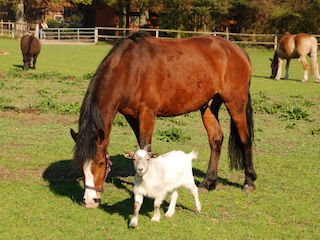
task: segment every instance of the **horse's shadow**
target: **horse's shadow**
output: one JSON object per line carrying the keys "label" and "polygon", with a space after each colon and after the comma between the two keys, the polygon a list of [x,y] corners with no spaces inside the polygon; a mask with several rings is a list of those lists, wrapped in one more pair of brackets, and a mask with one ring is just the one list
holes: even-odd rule
{"label": "horse's shadow", "polygon": [[290,81],[297,82],[301,82],[301,79],[296,79],[290,78],[286,79],[284,78],[280,78],[280,80],[276,80],[273,78],[267,76],[251,75],[252,77],[261,78],[268,80],[275,81],[275,82],[280,81]]}
{"label": "horse's shadow", "polygon": [[[43,179],[47,181],[49,184],[50,189],[54,194],[67,197],[77,204],[82,205],[82,201],[84,190],[80,183],[82,179],[81,173],[73,167],[72,160],[60,160],[49,165],[43,174]],[[118,189],[126,190],[129,193],[130,197],[111,205],[104,203],[100,205],[100,208],[110,214],[118,214],[124,217],[128,221],[133,212],[133,181],[125,179],[127,178],[125,177],[134,176],[135,173],[132,161],[127,159],[122,155],[111,156],[113,163],[112,169],[108,176],[106,181],[113,184]],[[145,198],[143,205],[139,214],[151,217],[150,215],[153,211],[153,199]],[[238,188],[242,188],[242,185],[230,181],[224,178],[218,177],[218,184],[226,185]],[[193,169],[194,176],[198,178],[205,178],[205,173],[201,170],[194,168]],[[169,203],[165,201],[163,202],[162,207],[165,212],[168,207]],[[176,205],[183,209],[189,209],[182,205]],[[200,182],[196,180],[196,184],[197,186]],[[104,189],[107,193],[107,188]]]}
{"label": "horse's shadow", "polygon": [[12,66],[18,69],[24,70],[24,66],[22,65],[15,64]]}

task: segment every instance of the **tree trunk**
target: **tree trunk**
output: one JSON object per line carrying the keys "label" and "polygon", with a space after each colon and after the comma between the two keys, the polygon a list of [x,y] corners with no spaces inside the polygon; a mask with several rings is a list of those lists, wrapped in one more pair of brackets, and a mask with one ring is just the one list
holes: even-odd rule
{"label": "tree trunk", "polygon": [[145,6],[141,6],[140,9],[139,25],[139,27],[148,27],[149,12],[147,8]]}
{"label": "tree trunk", "polygon": [[25,33],[27,29],[26,28],[26,24],[24,22],[24,2],[23,0],[19,0],[19,1],[16,6],[15,11],[16,15],[15,32],[15,38],[21,38],[21,36]]}

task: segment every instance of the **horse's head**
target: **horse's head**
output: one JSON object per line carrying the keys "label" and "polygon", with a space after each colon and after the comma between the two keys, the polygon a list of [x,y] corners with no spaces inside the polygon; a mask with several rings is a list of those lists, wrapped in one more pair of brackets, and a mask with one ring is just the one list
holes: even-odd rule
{"label": "horse's head", "polygon": [[[78,164],[81,165],[83,175],[83,179],[85,190],[83,199],[84,203],[87,208],[95,208],[99,206],[101,199],[101,194],[104,190],[104,184],[112,163],[104,145],[103,146],[104,135],[104,131],[100,129],[97,132],[95,141],[96,147],[96,152],[95,156],[91,158],[87,158],[81,161],[78,161],[75,159]],[[71,134],[76,143],[81,140],[76,132],[71,129]],[[74,155],[77,156],[77,154]]]}
{"label": "horse's head", "polygon": [[273,59],[270,58],[271,64],[271,74],[270,78],[274,78],[273,79],[276,77],[278,69],[278,56],[277,58],[276,53]]}
{"label": "horse's head", "polygon": [[29,69],[31,66],[31,55],[29,54],[23,54],[24,69],[25,70],[29,70]]}

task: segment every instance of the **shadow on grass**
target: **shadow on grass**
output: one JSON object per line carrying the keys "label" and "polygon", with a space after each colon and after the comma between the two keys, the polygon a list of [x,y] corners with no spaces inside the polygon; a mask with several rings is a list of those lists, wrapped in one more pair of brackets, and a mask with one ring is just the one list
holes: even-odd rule
{"label": "shadow on grass", "polygon": [[[243,187],[242,185],[238,183],[232,182],[225,178],[222,178],[218,176],[217,183],[217,185],[221,184],[225,186],[229,186],[242,189]],[[197,169],[193,168],[193,171],[194,177],[202,178],[204,179],[206,175],[202,170]],[[197,180],[195,181],[197,186],[201,183]]]}
{"label": "shadow on grass", "polygon": [[[44,180],[48,181],[50,189],[54,194],[69,197],[73,201],[81,205],[84,191],[79,182],[83,180],[80,172],[73,167],[72,160],[61,160],[56,162],[55,162],[48,166],[42,175]],[[118,188],[125,188],[124,180],[122,178],[134,175],[134,170],[133,166],[132,161],[127,159],[121,155],[116,155],[111,157],[113,164],[111,171],[108,176],[106,181],[114,184]],[[104,191],[109,191],[106,187]],[[126,190],[129,191],[129,189]]]}
{"label": "shadow on grass", "polygon": [[268,80],[277,82],[280,81],[290,81],[297,82],[301,82],[301,79],[293,79],[289,78],[289,79],[280,78],[280,80],[276,80],[273,78],[266,76],[252,75],[252,77],[260,78]]}
{"label": "shadow on grass", "polygon": [[82,176],[73,168],[72,164],[72,160],[62,160],[53,163],[47,167],[43,174],[43,179],[49,182],[50,189],[54,194],[69,197],[73,201],[79,204],[82,202],[83,190],[79,183],[78,179]]}
{"label": "shadow on grass", "polygon": [[[84,190],[80,184],[82,177],[80,173],[76,170],[74,168],[72,164],[72,160],[60,160],[49,165],[43,174],[43,179],[49,182],[50,189],[54,194],[69,197],[72,201],[81,205],[83,196]],[[128,192],[131,197],[118,202],[112,205],[105,203],[100,205],[100,208],[110,214],[119,214],[129,223],[131,217],[133,213],[133,181],[125,179],[135,173],[132,161],[126,158],[122,155],[116,155],[111,157],[113,164],[112,169],[108,176],[106,181],[113,184],[118,189],[122,189]],[[148,198],[144,198],[144,202],[142,206],[139,214],[150,217],[150,220],[153,214],[153,199]],[[218,184],[226,185],[238,188],[242,188],[242,185],[230,181],[224,178],[218,177]],[[205,178],[205,173],[198,169],[193,168],[194,177]],[[165,201],[161,206],[164,212],[167,210],[169,203]],[[192,210],[182,205],[177,205],[178,208],[187,209],[191,211]],[[107,193],[108,189],[106,186],[105,190]],[[196,185],[198,185],[199,181],[196,181]]]}
{"label": "shadow on grass", "polygon": [[24,70],[24,65],[13,64],[15,65],[12,65],[16,68],[23,70]]}

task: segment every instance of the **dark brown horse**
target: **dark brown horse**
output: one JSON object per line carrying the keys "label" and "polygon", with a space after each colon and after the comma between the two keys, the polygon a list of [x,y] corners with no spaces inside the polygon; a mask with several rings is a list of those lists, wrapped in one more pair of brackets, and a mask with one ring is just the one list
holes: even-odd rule
{"label": "dark brown horse", "polygon": [[244,169],[245,174],[244,189],[248,191],[255,190],[254,182],[257,177],[253,167],[252,158],[253,122],[251,102],[249,89],[251,70],[250,60],[245,52],[232,42],[219,37],[205,36],[182,39],[158,39],[142,33],[136,33],[119,41],[101,63],[91,81],[83,101],[80,114],[78,134],[71,130],[73,136],[76,141],[74,152],[74,161],[83,169],[85,188],[84,200],[86,207],[98,207],[100,196],[108,169],[111,163],[107,149],[109,142],[110,132],[114,117],[118,111],[123,114],[135,133],[139,146],[143,148],[151,142],[156,116],[174,116],[200,110],[209,141],[211,152],[207,173],[198,189],[207,191],[216,187],[218,164],[223,138],[223,134],[218,119],[219,108],[223,102],[231,117],[231,128],[229,144],[229,152],[231,167]]}
{"label": "dark brown horse", "polygon": [[279,81],[281,77],[282,65],[284,59],[287,59],[286,66],[286,73],[284,79],[288,79],[288,72],[291,59],[295,58],[299,58],[302,64],[304,71],[303,77],[301,81],[304,82],[308,80],[308,64],[306,56],[309,55],[310,57],[310,69],[311,75],[315,75],[316,82],[320,82],[320,77],[318,69],[317,54],[317,50],[318,44],[316,38],[310,35],[303,33],[299,33],[295,35],[292,35],[286,32],[280,39],[276,49],[274,55],[273,59],[271,59],[271,70],[272,72],[271,77]]}
{"label": "dark brown horse", "polygon": [[25,34],[27,35],[22,36],[20,43],[21,50],[22,52],[24,65],[24,69],[27,70],[31,67],[31,60],[33,63],[33,69],[37,68],[36,67],[36,61],[41,49],[41,44],[39,40],[33,35]]}

